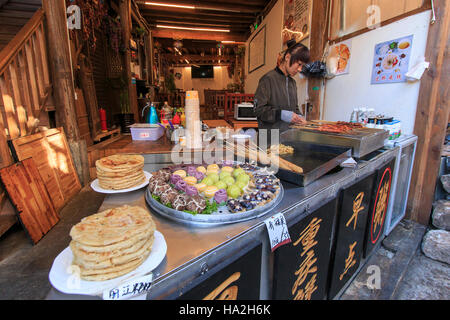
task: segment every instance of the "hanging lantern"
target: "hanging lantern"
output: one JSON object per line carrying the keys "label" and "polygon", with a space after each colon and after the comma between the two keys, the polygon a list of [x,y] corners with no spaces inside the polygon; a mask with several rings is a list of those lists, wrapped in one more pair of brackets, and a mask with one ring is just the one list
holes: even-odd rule
{"label": "hanging lantern", "polygon": [[181,40],[177,40],[173,42],[175,43],[173,44],[175,48],[180,49],[183,47],[183,44]]}

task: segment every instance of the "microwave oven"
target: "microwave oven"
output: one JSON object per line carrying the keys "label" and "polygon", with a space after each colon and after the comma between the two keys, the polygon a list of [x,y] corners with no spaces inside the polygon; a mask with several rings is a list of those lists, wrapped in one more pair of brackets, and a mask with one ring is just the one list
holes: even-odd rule
{"label": "microwave oven", "polygon": [[258,120],[254,111],[254,107],[253,103],[246,102],[238,104],[235,104],[234,112],[234,116],[235,120]]}

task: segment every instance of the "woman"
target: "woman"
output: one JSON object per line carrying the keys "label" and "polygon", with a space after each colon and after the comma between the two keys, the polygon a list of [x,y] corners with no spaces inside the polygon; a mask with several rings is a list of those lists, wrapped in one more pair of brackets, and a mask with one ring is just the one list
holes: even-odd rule
{"label": "woman", "polygon": [[297,43],[294,39],[287,42],[288,47],[282,54],[282,58],[280,63],[274,70],[270,71],[261,78],[254,96],[255,112],[257,117],[259,129],[266,129],[268,136],[268,144],[272,143],[270,131],[278,128],[280,133],[288,129],[290,124],[301,124],[306,122],[305,118],[299,114],[298,100],[297,95],[297,86],[295,81],[292,77],[296,76],[302,69],[303,65],[309,62],[310,56],[309,49],[301,43]]}

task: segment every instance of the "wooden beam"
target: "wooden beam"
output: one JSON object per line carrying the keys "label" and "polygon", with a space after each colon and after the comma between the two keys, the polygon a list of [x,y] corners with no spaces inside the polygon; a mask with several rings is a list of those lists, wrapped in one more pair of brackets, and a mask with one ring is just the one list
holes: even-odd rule
{"label": "wooden beam", "polygon": [[162,38],[175,38],[188,39],[207,40],[226,41],[230,41],[245,42],[245,34],[227,33],[217,32],[195,31],[184,30],[166,29],[158,28],[151,31],[153,36],[153,37]]}
{"label": "wooden beam", "polygon": [[125,76],[128,86],[128,93],[130,109],[134,115],[134,119],[137,124],[139,121],[139,114],[137,102],[137,95],[135,85],[132,84],[131,79],[132,72],[131,69],[130,37],[131,33],[131,0],[120,0],[119,7],[119,12],[121,19],[121,24],[123,32],[123,42],[125,49],[124,58],[125,72]]}
{"label": "wooden beam", "polygon": [[179,55],[169,54],[162,54],[162,57],[167,60],[182,60],[186,59],[191,60],[201,60],[205,59],[212,60],[230,60],[234,61],[235,59],[235,55],[220,55],[222,56],[214,55],[203,55],[205,56],[190,54]]}
{"label": "wooden beam", "polygon": [[254,22],[250,20],[256,18],[257,14],[231,14],[227,13],[205,12],[194,12],[191,10],[174,10],[142,9],[141,11],[142,15],[146,18],[151,17],[167,17],[172,18],[183,17],[188,18],[194,20],[204,20],[202,19],[210,20],[214,20],[223,22],[229,21],[233,21],[237,22],[242,21],[249,20],[249,24]]}
{"label": "wooden beam", "polygon": [[[234,13],[258,13],[264,9],[264,5],[258,4],[248,4],[244,1],[237,3],[228,3],[221,1],[185,1],[171,0],[169,4],[180,4],[190,6],[195,6],[195,10],[187,9],[195,12],[202,11],[216,11]],[[181,10],[176,8],[164,7],[160,7],[148,5],[145,5],[145,1],[139,1],[140,6],[142,9],[147,8],[147,9],[158,8],[166,10]]]}
{"label": "wooden beam", "polygon": [[77,122],[75,111],[75,98],[70,57],[69,41],[68,37],[66,17],[66,8],[64,0],[43,0],[43,6],[46,17],[49,52],[49,58],[53,76],[55,99],[57,106],[57,113],[67,135],[68,141],[78,141],[80,137]]}
{"label": "wooden beam", "polygon": [[[328,30],[327,26],[328,24],[326,20],[330,0],[317,0],[312,2],[312,12],[310,38],[310,51],[311,61],[321,60],[323,55],[324,50],[327,39]],[[312,110],[308,110],[307,115],[308,120],[316,120],[320,118],[320,109],[321,103],[320,99],[323,88],[323,79],[308,79],[308,90],[309,102],[312,106]]]}
{"label": "wooden beam", "polygon": [[75,92],[72,74],[71,53],[70,53],[65,0],[43,0],[42,3],[46,18],[46,33],[48,37],[47,41],[49,56],[49,63],[52,73],[53,90],[56,106],[57,121],[61,124],[64,129],[69,147],[71,151],[73,161],[79,178],[85,185],[88,181],[84,180],[89,169],[86,162],[87,154],[87,149],[85,141],[80,139],[80,135],[77,120],[76,111]]}
{"label": "wooden beam", "polygon": [[[200,64],[193,63],[185,64],[187,63],[181,64],[183,63],[179,63],[175,64],[170,64],[170,67],[187,67],[196,66]],[[233,63],[226,63],[220,62],[222,63],[214,63],[213,62],[214,66],[229,66]],[[209,63],[207,63],[210,65],[213,63]]]}
{"label": "wooden beam", "polygon": [[407,208],[407,217],[427,226],[429,223],[441,159],[441,155],[449,117],[448,94],[450,79],[450,60],[448,55],[449,45],[450,11],[450,2],[446,0],[434,0],[436,15],[436,23],[430,24],[426,48],[425,60],[430,62],[430,67],[422,77],[417,108],[414,132],[418,137],[417,149]]}

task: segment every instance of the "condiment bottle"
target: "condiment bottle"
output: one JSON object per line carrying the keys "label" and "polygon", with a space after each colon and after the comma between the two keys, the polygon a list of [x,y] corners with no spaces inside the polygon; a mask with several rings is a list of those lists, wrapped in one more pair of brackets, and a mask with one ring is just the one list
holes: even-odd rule
{"label": "condiment bottle", "polygon": [[170,106],[169,106],[167,101],[165,101],[161,111],[161,122],[164,124],[168,124],[168,122],[172,120],[172,116],[173,108]]}
{"label": "condiment bottle", "polygon": [[181,120],[179,115],[178,112],[176,112],[172,120],[172,123],[175,125],[179,125],[181,124]]}
{"label": "condiment bottle", "polygon": [[353,123],[359,122],[358,121],[357,119],[358,115],[358,109],[354,108],[350,118],[350,122]]}
{"label": "condiment bottle", "polygon": [[101,108],[100,107],[99,114],[100,114],[101,130],[103,132],[107,132],[107,124],[106,113],[105,109]]}
{"label": "condiment bottle", "polygon": [[181,120],[181,125],[184,127],[186,127],[186,117],[184,111],[183,109],[183,111],[180,118]]}
{"label": "condiment bottle", "polygon": [[152,102],[150,109],[149,117],[149,121],[147,121],[151,124],[157,124],[159,122],[158,117],[156,110]]}

